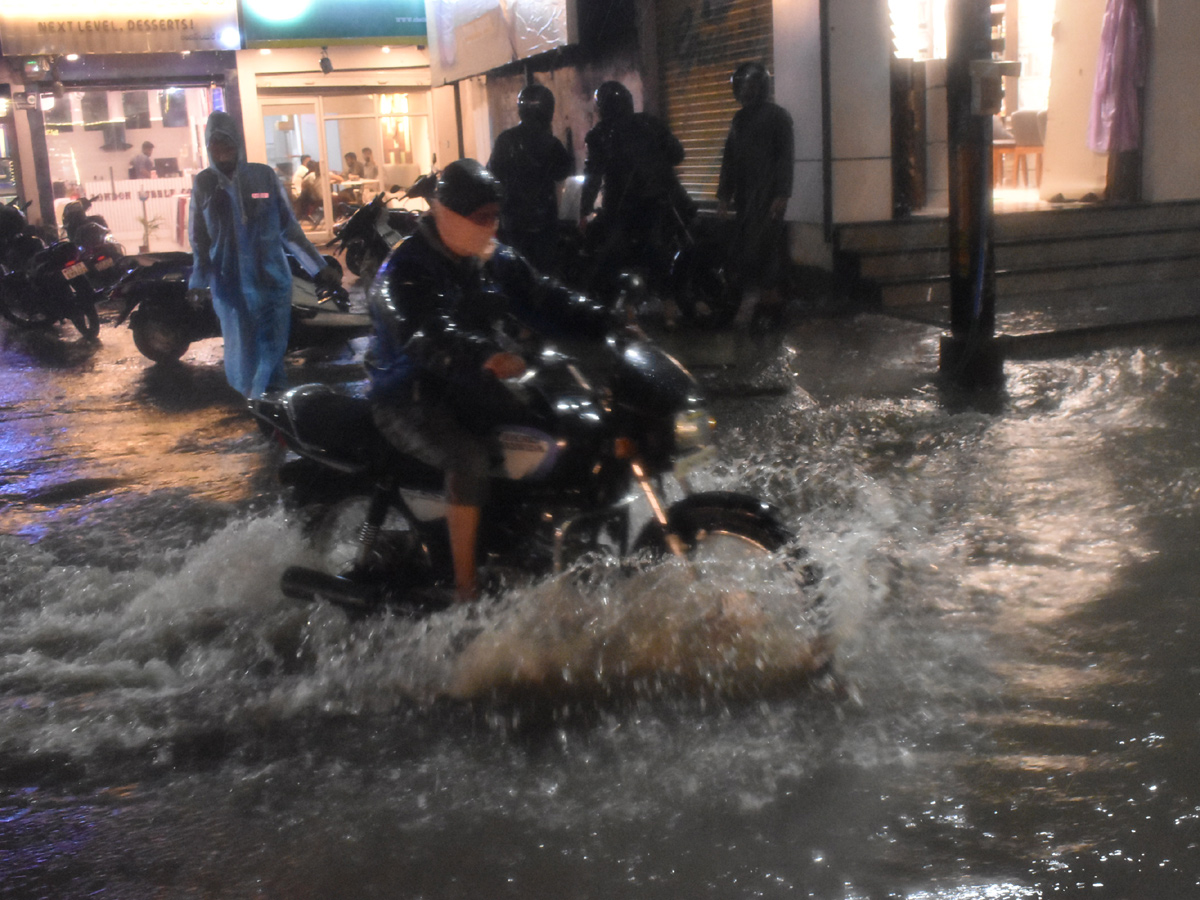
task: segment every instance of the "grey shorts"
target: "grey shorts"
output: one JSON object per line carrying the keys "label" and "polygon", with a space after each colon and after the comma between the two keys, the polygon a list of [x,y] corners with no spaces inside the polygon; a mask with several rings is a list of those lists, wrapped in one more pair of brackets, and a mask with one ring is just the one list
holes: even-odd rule
{"label": "grey shorts", "polygon": [[450,502],[455,505],[480,506],[485,502],[491,466],[491,452],[487,439],[463,427],[451,410],[440,404],[426,403],[401,404],[376,401],[372,407],[373,418],[382,435],[397,449],[446,473],[446,487]]}

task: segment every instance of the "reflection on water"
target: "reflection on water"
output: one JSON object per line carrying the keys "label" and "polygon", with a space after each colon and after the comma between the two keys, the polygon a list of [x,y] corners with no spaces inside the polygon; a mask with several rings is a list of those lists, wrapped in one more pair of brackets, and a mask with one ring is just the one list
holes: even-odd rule
{"label": "reflection on water", "polygon": [[[930,383],[937,343],[917,327],[871,320],[805,325],[744,381],[783,388],[716,402],[724,458],[699,479],[698,488],[740,485],[777,502],[821,566],[849,702],[763,671],[803,673],[812,619],[745,564],[718,558],[700,582],[670,567],[633,576],[602,567],[518,589],[480,615],[457,611],[417,623],[390,617],[350,623],[337,611],[285,603],[276,587],[280,571],[324,552],[270,484],[272,454],[219,382],[219,358],[199,356],[181,371],[152,373],[105,330],[105,348],[65,373],[15,366],[1,405],[13,452],[0,493],[0,822],[0,881],[8,895],[371,897],[646,897],[989,898],[1193,896],[1200,868],[1200,790],[1193,750],[1198,690],[1195,537],[1200,518],[1200,364],[1183,351],[1119,351],[1059,362],[1010,364],[1007,395],[986,411],[943,395]],[[587,693],[498,692],[514,680],[598,684]],[[635,662],[675,675],[606,693]],[[31,404],[30,393],[47,387],[61,395]],[[65,484],[96,488],[67,497]]]}

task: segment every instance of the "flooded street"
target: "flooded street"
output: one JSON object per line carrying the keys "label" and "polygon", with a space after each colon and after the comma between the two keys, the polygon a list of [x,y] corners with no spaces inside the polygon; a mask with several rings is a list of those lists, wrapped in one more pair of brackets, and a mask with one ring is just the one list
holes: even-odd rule
{"label": "flooded street", "polygon": [[[407,898],[819,898],[823,900],[1031,900],[1044,897],[1180,898],[1200,895],[1200,669],[1194,649],[1200,629],[1200,356],[1193,347],[1105,350],[1057,360],[1007,363],[1007,392],[984,405],[936,386],[938,329],[866,315],[796,322],[780,337],[742,345],[737,369],[696,369],[713,399],[722,451],[698,484],[743,489],[777,504],[820,565],[848,699],[799,677],[806,633],[785,603],[738,623],[753,665],[699,662],[700,676],[569,696],[494,696],[488,680],[517,665],[571,667],[600,644],[668,646],[682,672],[697,598],[668,577],[601,571],[589,580],[558,578],[518,590],[482,612],[349,622],[340,612],[284,600],[279,573],[326,552],[273,479],[279,459],[223,380],[219,340],[195,344],[180,367],[152,367],[109,320],[92,348],[67,328],[58,336],[0,333],[0,897]],[[291,381],[357,379],[353,353],[289,368]],[[567,626],[585,621],[588,641]]]}

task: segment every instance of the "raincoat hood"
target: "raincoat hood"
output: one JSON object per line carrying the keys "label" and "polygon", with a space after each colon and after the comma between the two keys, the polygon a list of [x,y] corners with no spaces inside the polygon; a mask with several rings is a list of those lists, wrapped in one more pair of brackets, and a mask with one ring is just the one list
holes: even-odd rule
{"label": "raincoat hood", "polygon": [[224,138],[231,142],[237,147],[239,165],[246,162],[246,151],[236,120],[228,113],[218,111],[211,113],[207,121],[205,132],[205,146],[210,148],[215,138]]}

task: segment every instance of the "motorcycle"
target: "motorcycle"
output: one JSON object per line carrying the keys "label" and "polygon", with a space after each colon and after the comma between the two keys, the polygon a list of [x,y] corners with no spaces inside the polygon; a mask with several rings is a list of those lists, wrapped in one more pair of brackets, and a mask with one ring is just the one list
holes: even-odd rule
{"label": "motorcycle", "polygon": [[436,189],[437,176],[434,172],[422,176],[405,191],[395,184],[387,191],[381,192],[361,207],[343,224],[337,228],[333,245],[344,254],[347,269],[361,279],[371,280],[391,249],[404,238],[415,231],[419,220],[419,213],[412,210],[388,208],[387,202],[405,198],[431,200]]}
{"label": "motorcycle", "polygon": [[646,244],[626,244],[616,260],[601,258],[613,249],[605,246],[612,238],[608,223],[600,217],[593,221],[581,239],[577,234],[564,238],[565,279],[600,298],[621,293],[622,286],[616,272],[637,276],[647,289],[638,307],[639,314],[647,318],[660,317],[671,323],[675,318],[672,303],[680,316],[700,328],[720,328],[728,325],[737,314],[742,297],[726,265],[727,230],[720,221],[707,221],[686,213],[673,203],[661,224],[661,253],[648,254]]}
{"label": "motorcycle", "polygon": [[[587,362],[544,347],[513,388],[524,393],[541,424],[497,429],[503,459],[494,474],[478,537],[481,579],[494,583],[558,573],[589,553],[627,560],[632,552],[651,562],[681,556],[700,578],[700,567],[727,553],[767,564],[756,569],[756,581],[800,597],[815,616],[822,602],[817,571],[775,509],[751,495],[722,491],[691,492],[688,476],[711,457],[715,423],[703,408],[697,382],[679,363],[641,335],[616,330]],[[369,498],[355,556],[341,572],[294,566],[282,573],[281,591],[292,600],[329,602],[355,617],[387,609],[419,617],[446,606],[453,582],[442,473],[392,447],[374,426],[368,399],[312,383],[250,403],[261,429],[297,455],[281,466],[280,478],[301,505],[334,508],[357,496]],[[652,514],[632,541],[633,506],[643,496]],[[683,499],[668,504],[663,491],[669,478],[683,489]]]}
{"label": "motorcycle", "polygon": [[701,327],[720,328],[729,325],[736,316],[741,302],[741,295],[727,265],[728,228],[718,221],[703,229],[704,219],[694,219],[688,222],[676,208],[671,238],[672,253],[669,279],[670,291],[683,316]]}
{"label": "motorcycle", "polygon": [[136,260],[127,258],[123,246],[111,240],[111,233],[105,218],[99,215],[87,215],[96,198],[80,198],[65,204],[62,213],[63,233],[67,240],[79,248],[81,261],[88,267],[89,281],[98,292],[105,294],[113,289],[137,264]]}
{"label": "motorcycle", "polygon": [[0,209],[0,315],[22,328],[49,328],[62,321],[70,321],[85,339],[93,340],[98,336],[100,323],[96,305],[98,293],[89,280],[89,271],[77,247],[68,241],[59,241],[47,247],[28,225],[25,215],[28,203],[23,208],[11,202]]}
{"label": "motorcycle", "polygon": [[[184,252],[158,254],[149,263],[136,269],[113,290],[112,300],[121,306],[116,324],[120,325],[128,319],[136,347],[145,356],[158,364],[180,359],[194,341],[221,336],[220,324],[210,299],[200,300],[188,297],[188,283],[192,266],[192,254]],[[370,321],[368,315],[349,312],[349,295],[343,288],[318,289],[308,274],[289,256],[293,277],[292,315],[289,345],[294,349],[342,342],[370,333]],[[325,256],[327,263],[340,266],[333,257]]]}

